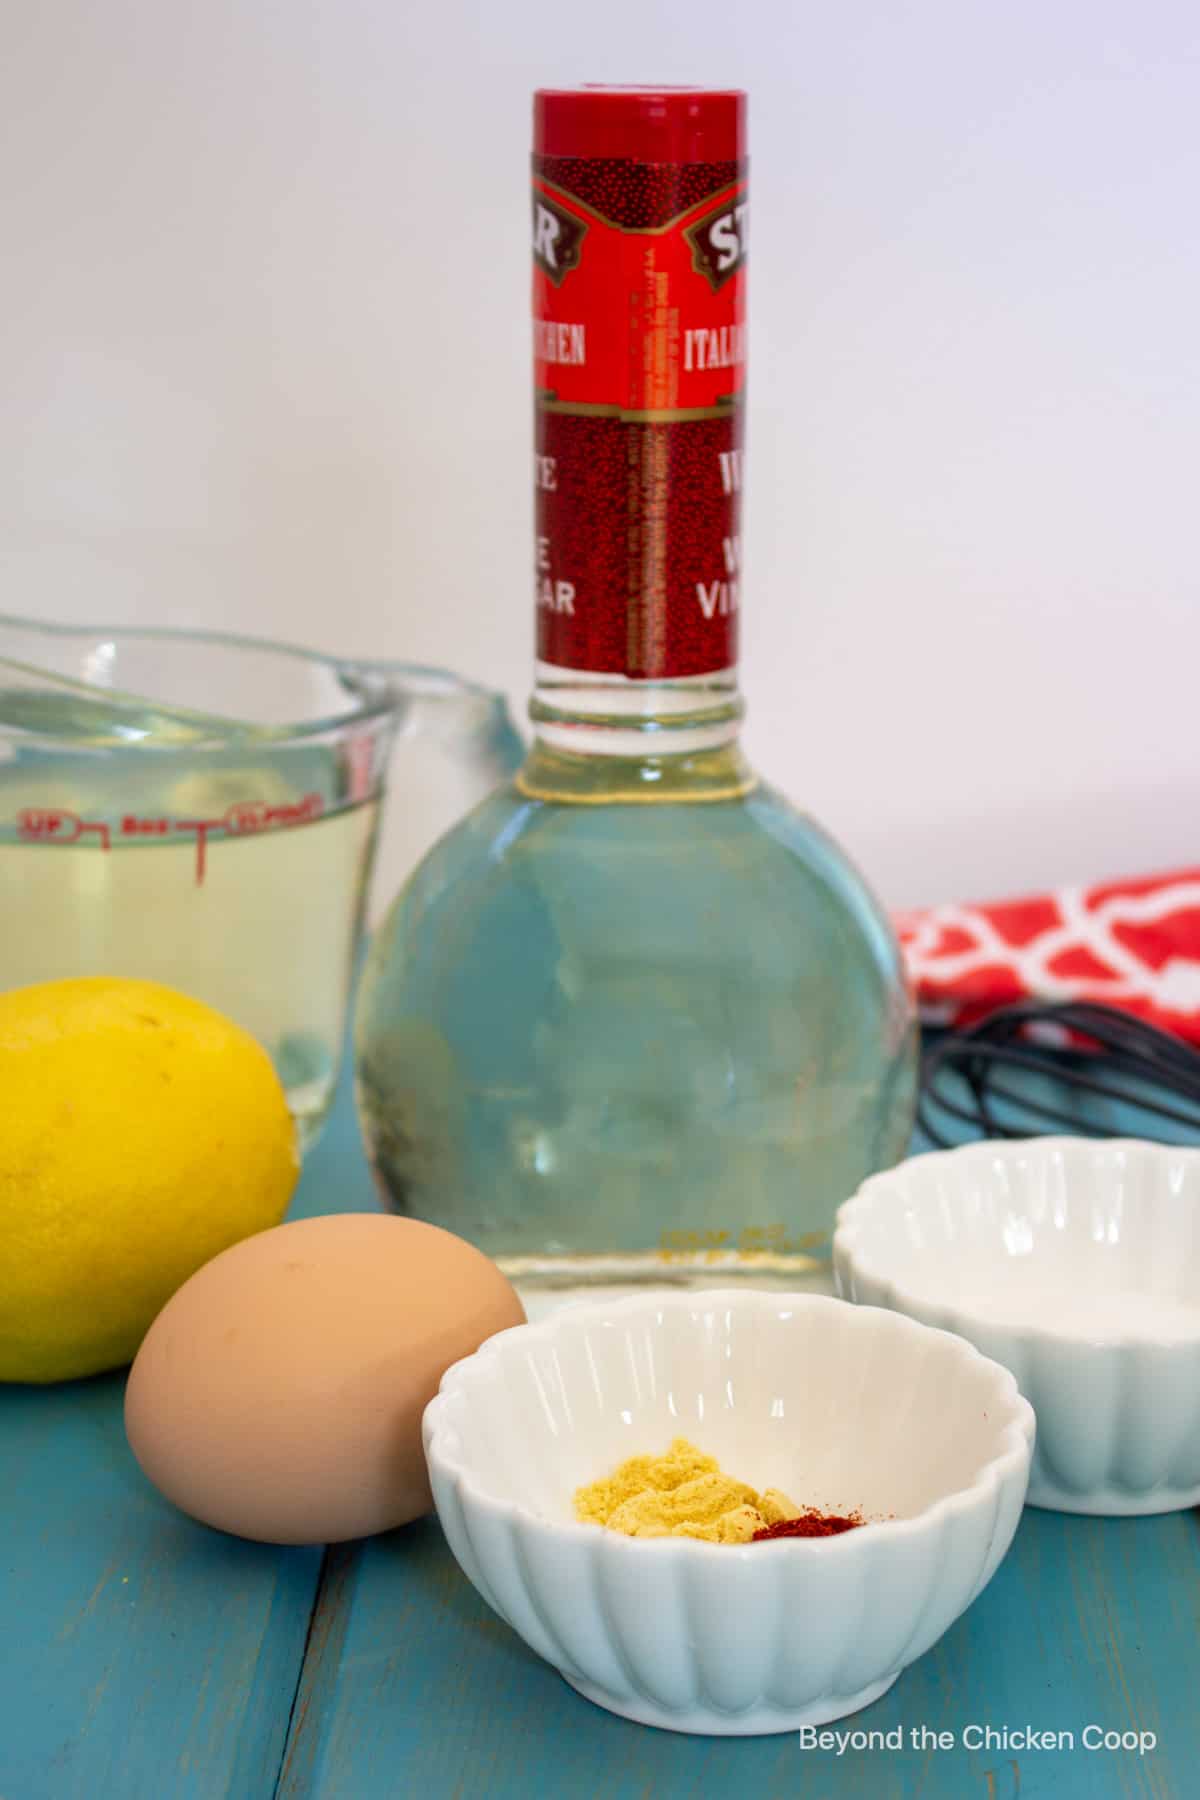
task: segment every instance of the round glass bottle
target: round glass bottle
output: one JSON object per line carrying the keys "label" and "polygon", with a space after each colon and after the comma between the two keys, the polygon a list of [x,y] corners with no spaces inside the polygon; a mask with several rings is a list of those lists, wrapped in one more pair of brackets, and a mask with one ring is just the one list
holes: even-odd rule
{"label": "round glass bottle", "polygon": [[537,96],[534,201],[538,653],[531,752],[516,776],[441,840],[408,880],[373,942],[359,1001],[356,1051],[359,1108],[369,1153],[388,1204],[468,1237],[521,1282],[792,1280],[827,1256],[834,1211],[866,1175],[904,1153],[916,1095],[916,1027],[897,946],[885,916],[833,841],[750,771],[737,744],[742,706],[737,686],[746,206],[742,95],[698,92],[594,89]]}

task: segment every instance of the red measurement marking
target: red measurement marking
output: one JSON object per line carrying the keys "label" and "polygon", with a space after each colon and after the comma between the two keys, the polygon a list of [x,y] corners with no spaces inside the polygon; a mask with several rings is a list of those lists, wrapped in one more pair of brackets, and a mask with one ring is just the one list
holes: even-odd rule
{"label": "red measurement marking", "polygon": [[18,829],[21,837],[29,841],[69,843],[77,840],[82,830],[82,821],[73,813],[59,809],[46,809],[39,808],[22,810],[17,817]]}
{"label": "red measurement marking", "polygon": [[320,816],[325,804],[319,794],[309,793],[299,803],[274,805],[257,801],[240,802],[230,805],[222,819],[175,821],[174,830],[181,832],[194,832],[196,836],[196,885],[203,884],[206,870],[208,836],[211,831],[222,831],[231,836],[256,834],[269,829],[296,826],[311,822]]}
{"label": "red measurement marking", "polygon": [[321,815],[324,809],[324,802],[320,794],[310,793],[297,803],[272,805],[265,802],[252,801],[237,803],[229,807],[224,818],[225,829],[232,835],[254,834],[270,828],[301,825],[313,821]]}
{"label": "red measurement marking", "polygon": [[194,832],[196,839],[196,860],[195,877],[196,885],[203,885],[206,872],[208,834],[212,831],[222,829],[223,820],[218,819],[182,820],[174,822],[174,830],[183,833]]}
{"label": "red measurement marking", "polygon": [[[312,792],[296,803],[273,805],[255,800],[233,804],[222,818],[179,820],[123,814],[118,830],[123,838],[164,837],[172,833],[194,834],[196,844],[195,884],[202,885],[206,875],[209,834],[220,831],[232,836],[256,834],[269,829],[297,826],[315,821],[325,811],[322,796]],[[110,826],[102,821],[87,821],[65,808],[26,808],[17,814],[16,823],[19,836],[24,843],[71,845],[90,833],[98,837],[103,850],[111,849]]]}
{"label": "red measurement marking", "polygon": [[69,844],[77,842],[87,833],[98,835],[101,849],[108,851],[111,847],[109,827],[105,822],[86,822],[67,809],[47,808],[23,809],[17,816],[18,833],[23,842],[36,843]]}
{"label": "red measurement marking", "polygon": [[346,763],[349,779],[349,793],[354,800],[363,800],[372,793],[376,780],[375,762],[376,746],[369,734],[364,733],[349,743],[346,754]]}

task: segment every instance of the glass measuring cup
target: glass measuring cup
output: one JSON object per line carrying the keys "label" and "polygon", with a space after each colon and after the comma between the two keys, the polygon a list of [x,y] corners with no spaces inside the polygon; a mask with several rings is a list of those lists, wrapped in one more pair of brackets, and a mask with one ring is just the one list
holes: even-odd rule
{"label": "glass measuring cup", "polygon": [[163,629],[71,627],[0,617],[0,989],[70,976],[103,975],[154,979],[199,997],[247,1028],[272,1054],[305,1148],[313,1141],[328,1109],[340,1063],[349,987],[360,937],[387,768],[396,739],[430,735],[458,766],[457,793],[465,804],[480,798],[516,767],[523,750],[502,698],[444,671],[392,663],[343,660],[240,637]]}

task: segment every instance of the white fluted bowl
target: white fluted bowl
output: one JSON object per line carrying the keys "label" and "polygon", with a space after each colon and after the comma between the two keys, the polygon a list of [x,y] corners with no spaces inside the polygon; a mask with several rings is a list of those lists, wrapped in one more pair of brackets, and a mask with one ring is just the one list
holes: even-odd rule
{"label": "white fluted bowl", "polygon": [[[938,1639],[988,1582],[1011,1542],[1024,1502],[1034,1431],[1032,1414],[1008,1374],[962,1341],[894,1315],[811,1295],[720,1291],[661,1294],[568,1307],[540,1323],[505,1331],[448,1371],[423,1420],[436,1509],[455,1557],[486,1602],[585,1696],[628,1718],[676,1730],[721,1734],[772,1733],[835,1719],[871,1702]],[[798,1503],[882,1519],[833,1538],[726,1546],[679,1539],[633,1539],[574,1521],[573,1492],[635,1453],[662,1452],[676,1435],[688,1436],[730,1473],[758,1487],[777,1486]]]}
{"label": "white fluted bowl", "polygon": [[1156,1513],[1200,1504],[1200,1151],[1134,1140],[1040,1139],[982,1143],[919,1157],[871,1179],[839,1210],[833,1255],[838,1289],[845,1297],[957,1332],[1012,1370],[1037,1416],[1037,1444],[1028,1497],[1032,1504],[1064,1511],[1109,1515]]}

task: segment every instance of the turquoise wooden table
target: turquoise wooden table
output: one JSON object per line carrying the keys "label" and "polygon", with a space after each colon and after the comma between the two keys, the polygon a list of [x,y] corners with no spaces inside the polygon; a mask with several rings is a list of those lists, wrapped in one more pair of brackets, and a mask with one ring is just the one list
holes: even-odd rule
{"label": "turquoise wooden table", "polygon": [[[224,1537],[180,1517],[145,1484],[124,1445],[121,1376],[47,1390],[0,1388],[0,1800],[407,1800],[537,1800],[561,1794],[635,1800],[725,1796],[959,1800],[1200,1796],[1200,1512],[1143,1520],[1089,1520],[1027,1510],[1011,1553],[978,1603],[879,1703],[835,1729],[876,1734],[870,1746],[808,1747],[795,1735],[753,1740],[695,1740],[634,1726],[579,1699],[484,1607],[458,1572],[433,1520],[360,1545],[327,1551],[262,1548]],[[375,1208],[345,1082],[331,1126],[306,1167],[297,1213]],[[1133,1738],[1138,1747],[1104,1747],[1104,1733]]]}

